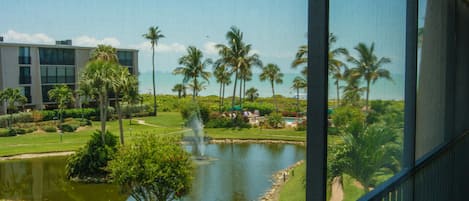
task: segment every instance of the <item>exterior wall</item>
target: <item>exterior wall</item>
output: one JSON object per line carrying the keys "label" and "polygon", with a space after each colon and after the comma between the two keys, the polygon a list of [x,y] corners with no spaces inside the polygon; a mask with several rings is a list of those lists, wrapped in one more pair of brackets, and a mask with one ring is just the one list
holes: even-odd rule
{"label": "exterior wall", "polygon": [[[1,72],[2,80],[1,86],[2,84],[2,90],[5,88],[9,87],[16,88],[18,87],[18,81],[19,75],[18,77],[19,72],[18,67],[18,47],[12,46],[7,46],[5,47],[1,47],[2,51],[1,52],[2,62],[1,66],[2,70]],[[2,103],[1,104],[0,114],[5,114],[7,110],[6,104]],[[15,58],[13,59],[8,59],[10,58]]]}
{"label": "exterior wall", "polygon": [[39,48],[37,47],[33,47],[30,49],[31,59],[31,88],[32,104],[35,105],[36,109],[42,109],[42,104],[43,104],[42,100],[41,77],[41,73],[39,59]]}

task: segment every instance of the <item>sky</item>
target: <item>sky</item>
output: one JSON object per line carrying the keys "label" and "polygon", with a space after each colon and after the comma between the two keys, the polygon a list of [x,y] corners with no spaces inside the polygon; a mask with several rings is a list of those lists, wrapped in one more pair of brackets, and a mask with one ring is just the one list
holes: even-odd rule
{"label": "sky", "polygon": [[[244,34],[245,42],[252,44],[253,52],[259,54],[264,64],[271,63],[277,64],[283,73],[299,73],[300,69],[292,69],[291,64],[299,46],[307,43],[307,0],[140,0],[69,0],[65,1],[55,0],[0,0],[0,35],[4,37],[5,42],[20,42],[54,44],[56,40],[73,39],[73,45],[84,46],[93,46],[104,43],[120,48],[139,49],[139,70],[142,75],[151,72],[151,44],[142,37],[150,26],[158,26],[164,36],[157,47],[155,59],[157,72],[170,72],[178,66],[177,59],[185,54],[187,46],[195,46],[203,51],[206,58],[217,59],[217,52],[213,45],[221,43],[226,44],[225,34],[232,25],[237,26]],[[394,74],[404,74],[405,36],[405,0],[330,0],[330,31],[336,35],[339,40],[332,47],[345,47],[355,56],[353,48],[360,42],[370,45],[375,43],[375,52],[378,57],[389,57],[392,62],[384,67]],[[420,0],[420,10],[424,10],[425,0]],[[420,13],[419,24],[423,24],[423,17]],[[254,72],[261,72],[256,67]]]}

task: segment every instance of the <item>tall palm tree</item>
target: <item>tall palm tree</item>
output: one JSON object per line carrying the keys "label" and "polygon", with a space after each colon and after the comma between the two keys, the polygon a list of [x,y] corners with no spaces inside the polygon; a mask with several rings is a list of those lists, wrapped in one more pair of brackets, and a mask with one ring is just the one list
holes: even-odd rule
{"label": "tall palm tree", "polygon": [[347,60],[355,66],[351,70],[352,74],[356,74],[360,78],[364,79],[366,83],[366,91],[365,107],[368,111],[368,107],[370,88],[370,84],[374,84],[379,78],[384,78],[390,80],[392,80],[391,76],[389,71],[383,68],[383,65],[391,63],[391,61],[389,58],[385,57],[378,58],[374,52],[374,42],[368,47],[365,43],[360,43],[354,48],[358,53],[358,58],[348,55]]}
{"label": "tall palm tree", "polygon": [[[296,68],[301,65],[306,64],[307,64],[308,48],[308,46],[307,45],[303,45],[299,47],[297,53],[296,53],[294,61],[292,63],[292,68]],[[306,78],[307,72],[307,66],[308,65],[304,66],[301,72]]]}
{"label": "tall palm tree", "polygon": [[[228,45],[220,44],[216,45],[223,62],[230,67],[235,79],[234,84],[232,100],[232,109],[235,104],[235,99],[238,79],[245,79],[244,72],[248,72],[252,66],[257,66],[261,67],[262,63],[259,58],[259,55],[255,54],[252,54],[251,48],[251,44],[246,44],[242,41],[243,39],[243,34],[237,27],[233,26],[226,34],[226,38],[228,42]],[[241,103],[241,98],[242,94],[240,90],[240,105]]]}
{"label": "tall palm tree", "polygon": [[113,74],[114,74],[111,78],[111,86],[114,92],[115,96],[116,105],[116,109],[118,116],[119,129],[120,137],[120,141],[123,146],[124,142],[124,135],[123,131],[122,114],[121,108],[120,97],[124,95],[127,92],[131,91],[135,86],[132,85],[138,84],[135,82],[130,80],[132,79],[136,80],[135,76],[131,75],[127,68],[124,67],[119,65],[115,68],[113,68]]}
{"label": "tall palm tree", "polygon": [[186,87],[184,84],[176,84],[172,89],[173,92],[177,92],[178,93],[178,97],[179,99],[184,95],[185,97],[185,93]]}
{"label": "tall palm tree", "polygon": [[299,93],[300,89],[305,89],[307,87],[307,83],[305,79],[302,77],[298,76],[294,78],[292,88],[296,90],[297,94],[296,96],[297,100],[297,113],[300,112],[299,105],[299,100],[300,96]]}
{"label": "tall palm tree", "polygon": [[157,116],[157,112],[156,93],[155,72],[155,66],[154,62],[155,52],[155,48],[158,44],[158,40],[165,37],[162,33],[161,35],[161,30],[159,30],[158,26],[154,26],[149,28],[148,32],[142,35],[145,39],[147,39],[151,42],[152,50],[152,71],[153,91],[153,113],[156,117]]}
{"label": "tall palm tree", "polygon": [[179,58],[179,64],[183,66],[175,68],[172,74],[180,74],[184,76],[183,80],[184,84],[191,80],[192,80],[193,86],[193,101],[198,93],[198,88],[199,90],[201,85],[199,82],[198,78],[202,78],[208,82],[211,75],[211,73],[205,70],[206,66],[213,62],[209,59],[203,60],[203,54],[200,50],[193,46],[189,46],[187,50],[187,54]]}
{"label": "tall palm tree", "polygon": [[61,128],[61,124],[63,121],[63,112],[72,101],[73,99],[73,92],[67,85],[63,84],[64,85],[57,85],[52,89],[48,91],[48,93],[49,99],[54,100],[57,104],[57,106],[59,110],[59,119],[60,125],[59,123],[59,128]]}
{"label": "tall palm tree", "polygon": [[10,115],[10,121],[8,125],[11,128],[13,113],[16,109],[17,111],[17,104],[22,105],[26,103],[27,102],[27,98],[23,95],[21,93],[19,89],[7,88],[4,91],[0,92],[0,100],[5,102],[5,103],[7,106],[7,113],[11,114]]}
{"label": "tall palm tree", "polygon": [[219,95],[220,99],[219,106],[219,110],[221,113],[224,102],[225,86],[229,85],[231,82],[231,73],[221,60],[217,60],[214,64],[214,75],[216,79],[217,82],[220,83]]}
{"label": "tall palm tree", "polygon": [[199,92],[201,92],[201,91],[206,89],[207,85],[206,86],[207,82],[203,81],[196,81],[194,78],[190,83],[189,81],[188,87],[193,90],[193,97],[195,97],[199,96]]}
{"label": "tall palm tree", "polygon": [[276,107],[276,111],[278,114],[278,106],[277,101],[275,96],[274,83],[279,84],[283,83],[283,73],[280,72],[280,68],[275,64],[272,64],[270,63],[263,67],[262,72],[260,75],[260,80],[262,81],[269,80],[272,90],[274,100]]}
{"label": "tall palm tree", "polygon": [[336,92],[337,96],[336,102],[336,106],[340,106],[340,90],[339,81],[343,80],[344,78],[342,67],[346,70],[346,68],[345,64],[341,61],[337,59],[337,56],[343,55],[347,55],[348,51],[344,48],[340,48],[330,49],[337,40],[336,36],[331,33],[329,36],[329,42],[328,63],[328,72],[331,77],[335,80],[334,83],[336,87]]}
{"label": "tall palm tree", "polygon": [[259,95],[259,94],[257,89],[253,87],[249,88],[245,93],[245,94],[252,103],[257,97],[258,99]]}

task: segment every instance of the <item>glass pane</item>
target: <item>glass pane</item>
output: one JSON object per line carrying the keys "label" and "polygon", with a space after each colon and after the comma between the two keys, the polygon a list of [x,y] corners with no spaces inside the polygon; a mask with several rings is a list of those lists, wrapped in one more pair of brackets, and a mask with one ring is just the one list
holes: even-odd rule
{"label": "glass pane", "polygon": [[329,103],[328,158],[328,196],[337,199],[355,200],[385,181],[401,170],[404,106],[405,46],[406,0],[384,1],[369,0],[359,1],[350,1],[330,0],[329,70]]}

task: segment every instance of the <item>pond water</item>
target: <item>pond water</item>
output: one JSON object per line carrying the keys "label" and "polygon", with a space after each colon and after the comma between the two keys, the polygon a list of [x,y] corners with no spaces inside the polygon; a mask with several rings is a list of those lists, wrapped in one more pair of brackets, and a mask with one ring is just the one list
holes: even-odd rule
{"label": "pond water", "polygon": [[[206,146],[206,155],[213,159],[208,162],[197,162],[193,180],[192,191],[182,200],[187,201],[244,201],[257,200],[272,184],[271,177],[273,173],[305,158],[305,147],[285,144],[211,144]],[[118,186],[109,184],[80,184],[67,181],[64,177],[65,157],[51,157],[22,160],[0,162],[0,199],[15,200],[48,200],[52,201],[71,200],[79,201],[134,200],[126,195],[120,194]],[[193,148],[189,145],[186,150],[190,151]]]}

